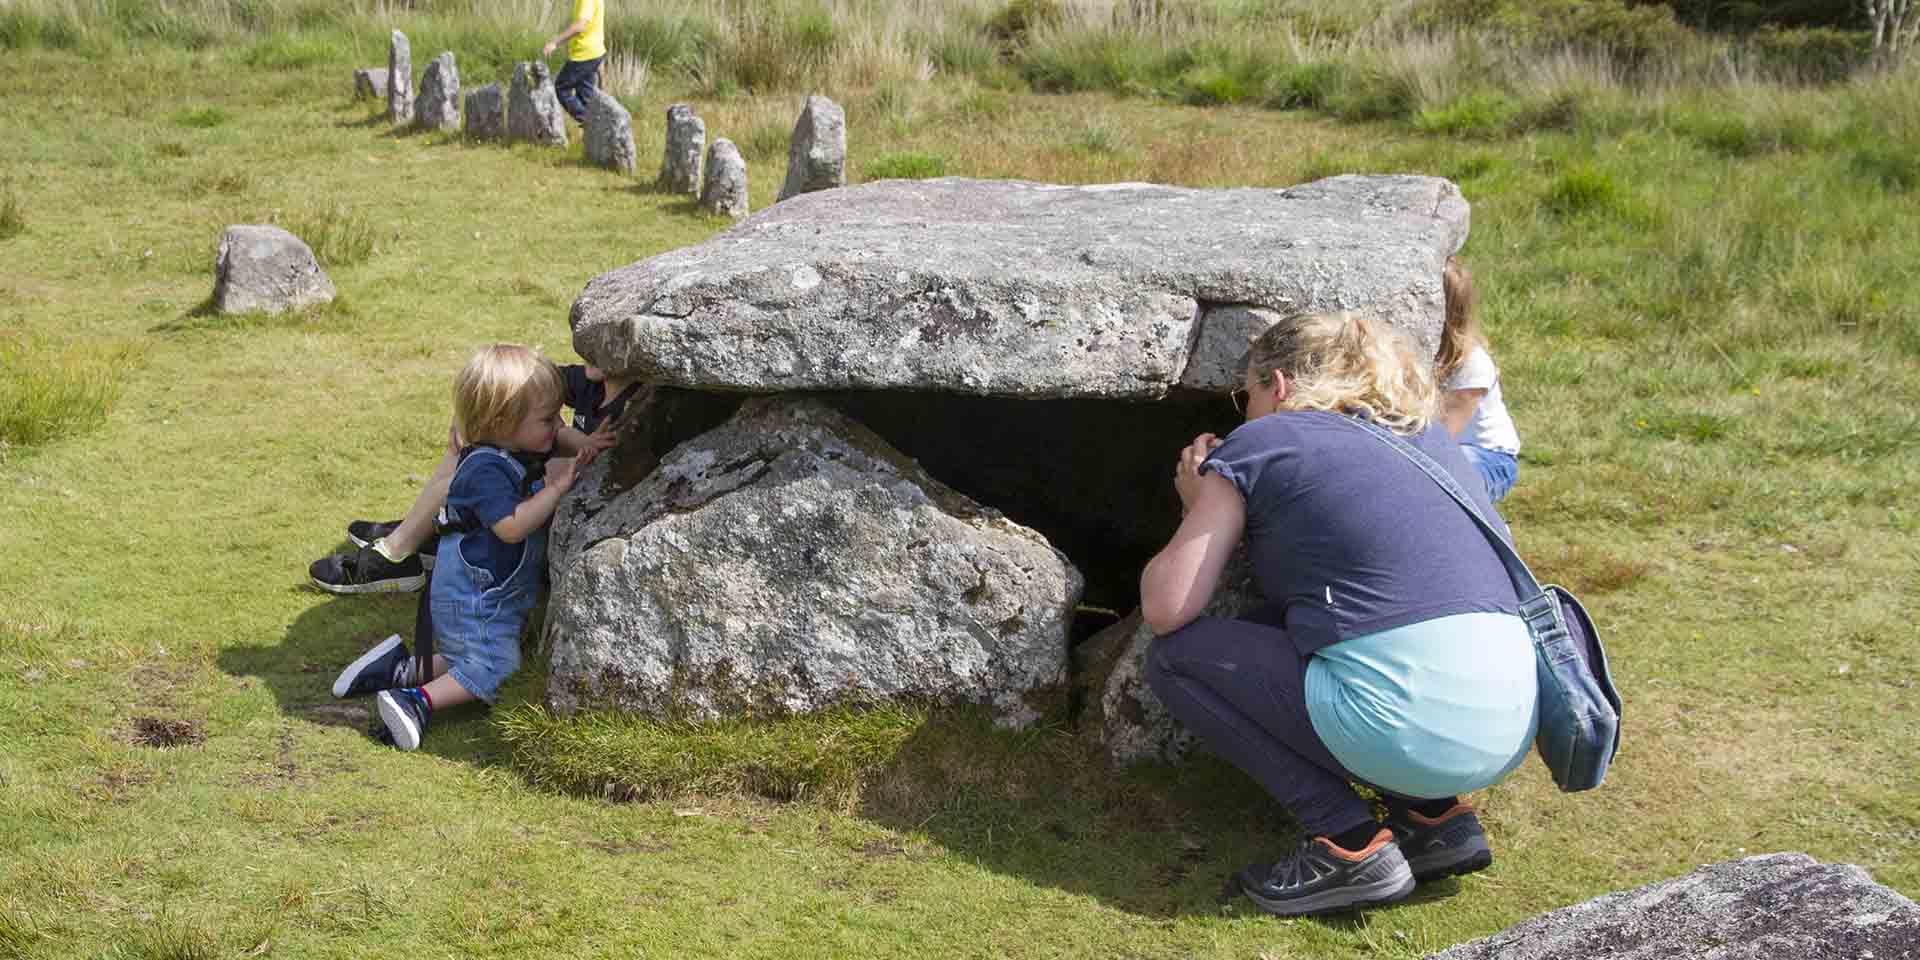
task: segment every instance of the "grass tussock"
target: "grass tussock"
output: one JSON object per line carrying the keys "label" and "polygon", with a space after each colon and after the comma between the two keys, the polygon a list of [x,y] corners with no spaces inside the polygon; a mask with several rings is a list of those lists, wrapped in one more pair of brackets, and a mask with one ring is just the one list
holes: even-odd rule
{"label": "grass tussock", "polygon": [[0,335],[0,451],[8,447],[34,447],[80,434],[103,423],[122,395],[125,370],[136,354],[130,343],[57,345],[42,338]]}
{"label": "grass tussock", "polygon": [[11,182],[0,185],[0,242],[11,239],[26,231],[26,222],[24,208]]}
{"label": "grass tussock", "polygon": [[358,265],[366,262],[379,253],[383,237],[392,233],[375,224],[371,217],[362,210],[337,202],[304,206],[284,216],[280,222],[281,226],[308,244],[323,267],[328,269]]}

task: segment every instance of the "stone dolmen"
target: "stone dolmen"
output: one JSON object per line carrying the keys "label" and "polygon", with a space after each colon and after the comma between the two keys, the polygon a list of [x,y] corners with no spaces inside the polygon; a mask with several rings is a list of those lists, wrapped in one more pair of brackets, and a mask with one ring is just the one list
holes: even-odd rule
{"label": "stone dolmen", "polygon": [[[1451,182],[1425,177],[1338,177],[1284,190],[1200,190],[1136,184],[1071,187],[1004,181],[892,181],[795,195],[705,242],[620,268],[590,281],[571,309],[575,348],[592,363],[654,382],[617,449],[588,471],[555,518],[550,551],[551,706],[560,711],[606,707],[658,714],[776,716],[841,703],[892,699],[981,704],[1015,727],[1063,709],[1071,683],[1109,684],[1070,676],[1072,644],[1100,626],[1122,632],[1102,662],[1123,687],[1139,568],[1178,520],[1166,462],[1196,432],[1227,430],[1238,420],[1224,395],[1238,380],[1242,350],[1278,313],[1346,308],[1365,311],[1396,326],[1431,353],[1442,321],[1441,267],[1466,239],[1469,208]],[[1118,761],[1177,750],[1177,731],[1144,729],[1126,702],[1100,727]]]}

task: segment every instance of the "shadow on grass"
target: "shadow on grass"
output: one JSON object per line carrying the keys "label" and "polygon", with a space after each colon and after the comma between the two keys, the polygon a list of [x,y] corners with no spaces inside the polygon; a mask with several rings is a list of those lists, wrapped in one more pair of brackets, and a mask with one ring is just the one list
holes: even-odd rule
{"label": "shadow on grass", "polygon": [[[228,675],[257,678],[274,696],[282,715],[320,725],[367,732],[375,718],[372,697],[338,700],[331,696],[332,683],[346,665],[391,634],[399,634],[413,650],[417,604],[422,593],[335,595],[323,593],[296,574],[299,583],[288,587],[324,599],[297,616],[277,642],[225,647],[216,662]],[[447,710],[435,716],[419,751],[442,758],[486,765],[502,762],[508,754],[488,721],[492,709],[481,703]],[[538,701],[544,686],[544,661],[523,643],[523,668],[501,689],[499,706],[503,708]],[[530,618],[531,629],[522,636],[535,636],[545,610],[539,605]],[[391,749],[368,738],[368,750]]]}
{"label": "shadow on grass", "polygon": [[[1299,841],[1298,825],[1247,776],[1220,759],[1200,756],[1179,767],[1146,765],[1112,772],[1097,746],[1062,729],[1011,735],[962,719],[923,725],[900,749],[892,763],[869,780],[857,813],[865,818],[904,833],[921,833],[956,854],[989,869],[1088,897],[1125,912],[1156,918],[1203,915],[1261,915],[1239,892],[1234,876],[1245,864],[1272,860]],[[1451,895],[1458,886],[1452,882],[1422,886],[1413,902]],[[1336,926],[1365,926],[1365,916],[1334,916],[1323,920]]]}

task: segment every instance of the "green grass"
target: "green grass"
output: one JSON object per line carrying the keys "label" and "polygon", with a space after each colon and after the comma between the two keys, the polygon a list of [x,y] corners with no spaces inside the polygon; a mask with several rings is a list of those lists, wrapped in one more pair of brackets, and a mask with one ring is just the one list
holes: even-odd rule
{"label": "green grass", "polygon": [[[439,454],[450,374],[478,342],[521,340],[568,359],[567,304],[595,274],[708,237],[717,227],[680,201],[556,152],[400,135],[349,95],[351,70],[383,59],[385,22],[353,15],[328,28],[325,5],[262,4],[264,29],[212,17],[163,37],[138,4],[113,5],[113,28],[16,3],[0,28],[74,39],[9,45],[10,96],[0,100],[0,158],[25,225],[0,251],[0,632],[0,956],[867,956],[1418,957],[1538,913],[1747,853],[1801,849],[1920,897],[1918,688],[1920,536],[1920,288],[1897,248],[1920,228],[1907,157],[1920,155],[1920,73],[1898,72],[1827,88],[1639,89],[1571,82],[1495,89],[1510,107],[1439,123],[1422,111],[1472,107],[1473,87],[1423,88],[1435,75],[1374,62],[1378,105],[1340,99],[1359,87],[1276,67],[1238,103],[1180,106],[1178,93],[1035,95],[1005,81],[886,73],[848,81],[856,25],[836,21],[824,92],[850,107],[855,170],[886,157],[937,155],[948,175],[1276,187],[1335,172],[1453,175],[1474,207],[1468,258],[1524,445],[1520,484],[1503,507],[1537,573],[1580,590],[1609,637],[1627,699],[1626,750],[1602,791],[1563,797],[1534,763],[1479,797],[1499,859],[1493,869],[1359,919],[1275,923],[1220,895],[1223,876],[1291,840],[1292,824],[1243,777],[1216,762],[1112,775],[1066,726],[1003,735],[969,718],[873,713],[796,725],[693,730],[608,717],[562,722],[538,711],[545,680],[536,655],[493,710],[445,716],[419,755],[370,745],[364,708],[328,700],[332,672],[380,636],[412,629],[412,598],[337,598],[303,589],[305,564],[340,545],[346,519],[398,514]],[[270,322],[200,317],[220,229],[264,221],[299,227],[350,306]],[[697,77],[658,71],[636,116],[640,155],[660,154],[664,105],[691,101],[716,136],[759,138],[753,208],[772,204],[799,92],[712,97]],[[464,46],[527,32],[516,7],[462,35],[438,12],[410,22],[417,52],[455,49],[469,83],[496,80]],[[1111,50],[1115,76],[1178,77],[1192,67],[1156,41]],[[177,724],[201,737],[161,749],[139,734]],[[1057,57],[1062,40],[1039,28],[1023,49]]]}

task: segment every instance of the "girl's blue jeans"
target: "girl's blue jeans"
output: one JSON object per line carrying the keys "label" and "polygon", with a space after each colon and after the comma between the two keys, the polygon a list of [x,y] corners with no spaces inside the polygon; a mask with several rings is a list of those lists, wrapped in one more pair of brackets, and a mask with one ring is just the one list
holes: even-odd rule
{"label": "girl's blue jeans", "polygon": [[1503,499],[1512,489],[1517,479],[1518,466],[1517,459],[1513,454],[1491,450],[1471,444],[1461,444],[1460,449],[1467,459],[1481,474],[1490,500],[1497,502]]}

